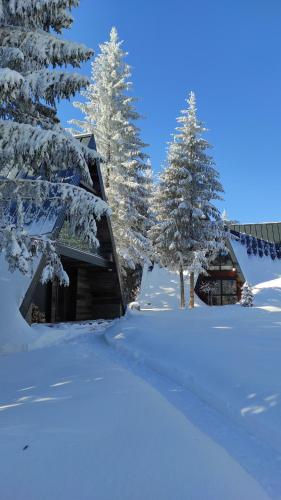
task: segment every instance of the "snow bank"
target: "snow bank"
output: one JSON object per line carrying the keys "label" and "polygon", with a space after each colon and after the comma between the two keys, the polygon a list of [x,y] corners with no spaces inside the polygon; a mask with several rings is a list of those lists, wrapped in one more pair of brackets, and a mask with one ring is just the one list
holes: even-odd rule
{"label": "snow bank", "polygon": [[[180,289],[179,276],[178,274],[158,265],[155,265],[152,271],[149,271],[147,266],[145,266],[143,274],[140,295],[138,299],[142,309],[148,310],[153,309],[165,310],[178,309],[180,304]],[[189,282],[188,275],[185,273],[185,286],[186,296],[188,299],[189,291]],[[195,306],[204,305],[197,297]]]}
{"label": "snow bank", "polygon": [[[150,310],[144,310],[137,315],[132,313],[110,329],[106,334],[109,343],[122,352],[180,385],[192,391],[211,406],[241,425],[276,449],[281,453],[281,402],[281,278],[257,284],[254,290],[256,307],[244,308],[238,305],[219,307],[198,307],[193,310],[179,310],[173,309],[176,292],[167,292],[165,301],[164,283],[160,279],[164,272],[159,275],[156,269],[156,282],[153,284],[153,271],[148,289],[152,291],[150,299],[153,304]],[[168,273],[167,290],[176,277]],[[157,302],[159,297],[157,286],[162,290],[161,303]],[[141,293],[147,298],[147,284]],[[160,311],[157,306],[164,302],[165,307]],[[279,273],[277,264],[274,273]]]}
{"label": "snow bank", "polygon": [[180,302],[179,279],[176,273],[171,272],[165,268],[155,265],[152,271],[149,271],[146,265],[144,269],[142,279],[140,296],[138,300],[142,308],[147,309],[154,308],[156,307],[162,309],[170,309],[174,306],[177,307]]}
{"label": "snow bank", "polygon": [[57,345],[68,342],[86,334],[94,334],[103,332],[107,328],[114,323],[114,320],[96,320],[92,321],[88,321],[68,323],[52,324],[47,325],[37,324],[32,325],[30,329],[36,334],[36,338],[34,337],[28,346],[28,350],[34,350]]}
{"label": "snow bank", "polygon": [[19,310],[22,301],[31,281],[31,277],[25,276],[18,271],[10,273],[8,269],[7,263],[4,258],[0,255],[0,301],[1,305],[0,324],[0,353],[27,350],[29,343],[35,341],[35,336],[29,326],[23,318]]}
{"label": "snow bank", "polygon": [[269,312],[259,308],[243,308],[239,305],[220,308],[198,308],[191,311],[143,311],[137,318],[132,315],[122,320],[107,332],[106,336],[110,344],[130,356],[136,361],[147,366],[180,385],[192,391],[210,405],[218,410],[266,441],[281,452],[281,433],[280,429],[281,413],[280,397],[281,393],[281,312]]}

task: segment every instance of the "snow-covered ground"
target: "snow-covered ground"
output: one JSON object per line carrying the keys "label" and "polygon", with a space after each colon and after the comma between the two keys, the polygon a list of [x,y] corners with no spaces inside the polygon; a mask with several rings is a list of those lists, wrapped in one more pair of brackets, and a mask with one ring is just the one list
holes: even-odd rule
{"label": "snow-covered ground", "polygon": [[[256,480],[232,457],[220,446],[199,429],[147,381],[123,367],[115,356],[109,356],[103,337],[88,334],[68,343],[35,351],[2,357],[0,366],[1,396],[0,417],[1,423],[0,436],[1,498],[8,500],[78,500],[96,500],[191,499],[264,499],[269,498]],[[169,383],[170,389],[174,391],[174,385]]]}
{"label": "snow-covered ground", "polygon": [[255,286],[255,308],[243,308],[238,305],[209,308],[198,301],[196,309],[180,311],[178,307],[178,280],[176,275],[156,266],[152,273],[145,273],[140,299],[141,311],[130,311],[118,321],[56,327],[37,326],[32,328],[26,352],[2,355],[0,366],[0,441],[1,499],[6,500],[77,500],[144,500],[236,500],[281,499],[281,414],[280,405],[281,383],[281,270],[276,262],[272,272],[268,269],[269,282],[262,283],[248,276],[247,260],[243,272]]}
{"label": "snow-covered ground", "polygon": [[[214,409],[253,438],[265,444],[272,451],[271,456],[276,468],[277,475],[281,476],[281,408],[280,404],[281,388],[281,266],[279,261],[265,260],[262,266],[267,269],[262,271],[258,257],[247,257],[242,261],[244,274],[255,286],[255,308],[243,308],[239,305],[209,308],[197,300],[197,307],[193,310],[178,311],[179,291],[177,276],[163,269],[156,269],[144,277],[140,300],[143,310],[140,312],[134,311],[106,332],[107,341],[128,358],[133,358],[139,366],[145,366],[176,384],[182,390],[190,391],[205,404]],[[243,464],[255,474],[257,470],[255,459],[248,457]],[[235,447],[225,439],[223,444],[230,452],[235,454]],[[274,490],[273,498],[281,498],[281,482]],[[267,471],[264,478],[265,483],[276,480],[269,477],[271,472]],[[258,283],[265,273],[271,279],[264,283]],[[263,462],[264,453],[258,459]],[[267,463],[271,460],[267,457]]]}
{"label": "snow-covered ground", "polygon": [[[281,307],[274,306],[269,310],[265,307],[243,308],[238,305],[219,308],[198,307],[191,311],[164,310],[160,312],[158,307],[154,310],[139,312],[134,312],[113,326],[106,334],[108,339],[115,347],[168,377],[176,383],[193,391],[208,403],[260,436],[267,439],[281,454],[281,434],[280,430],[281,412],[280,402],[281,384]],[[264,292],[268,297],[268,289]]]}

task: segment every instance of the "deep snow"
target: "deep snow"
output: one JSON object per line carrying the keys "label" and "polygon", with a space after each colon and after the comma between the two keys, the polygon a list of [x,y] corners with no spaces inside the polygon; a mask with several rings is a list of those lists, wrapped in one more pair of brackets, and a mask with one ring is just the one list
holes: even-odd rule
{"label": "deep snow", "polygon": [[[267,275],[271,280],[261,284],[250,260],[245,260],[243,271],[247,279],[255,285],[255,308],[243,308],[238,305],[208,308],[198,300],[194,310],[178,310],[179,292],[177,275],[156,267],[152,273],[145,272],[140,299],[142,311],[129,311],[125,318],[112,322],[98,322],[50,327],[39,325],[29,330],[27,352],[1,355],[0,372],[0,440],[1,500],[78,500],[144,500],[222,500],[281,499],[281,433],[280,429],[281,357],[280,337],[281,331],[281,269],[277,262],[268,265]],[[17,337],[26,338],[23,331]]]}
{"label": "deep snow", "polygon": [[[268,447],[272,467],[275,471],[272,477],[269,470],[259,479],[267,484],[274,498],[281,498],[281,483],[276,478],[281,476],[281,432],[280,428],[281,416],[280,402],[281,386],[281,262],[264,259],[262,263],[269,278],[277,278],[261,284],[258,279],[266,273],[260,269],[260,257],[250,257],[246,257],[242,262],[244,275],[254,283],[255,308],[244,308],[239,305],[208,308],[197,299],[197,307],[193,310],[179,311],[179,288],[177,276],[164,269],[156,269],[144,275],[140,300],[142,307],[142,312],[134,311],[106,332],[107,341],[128,358],[133,358],[138,365],[147,367],[176,384],[181,388],[190,391],[210,407],[251,436]],[[249,456],[243,461],[246,468],[256,475],[257,469],[254,458]],[[232,453],[236,454],[235,447],[225,439],[223,444]],[[262,452],[258,462],[262,463],[266,453]],[[272,493],[271,489],[272,483],[276,483]]]}
{"label": "deep snow", "polygon": [[0,353],[6,352],[27,350],[29,344],[34,338],[31,330],[22,317],[19,310],[22,301],[31,281],[31,276],[25,276],[18,271],[11,273],[9,272],[7,263],[3,256],[0,252],[0,291],[1,303],[0,326]]}
{"label": "deep snow", "polygon": [[0,421],[0,437],[1,499],[6,500],[110,500],[172,500],[189,499],[240,500],[247,499],[264,500],[269,498],[260,485],[225,450],[197,428],[181,412],[146,381],[116,363],[116,357],[110,358],[103,337],[87,334],[77,340],[53,347],[2,357],[0,368],[1,392]]}
{"label": "deep snow", "polygon": [[172,304],[178,297],[178,284],[175,275],[165,270],[156,268],[154,280],[152,272],[145,278],[140,300],[144,311],[132,313],[113,326],[106,334],[108,341],[122,352],[129,353],[136,359],[165,375],[175,382],[193,391],[205,401],[261,438],[281,453],[281,433],[280,429],[281,413],[280,401],[281,387],[281,278],[257,285],[254,289],[256,307],[244,308],[239,305],[209,308],[198,301],[196,309],[181,311],[175,308],[167,309],[167,305],[160,299],[163,289],[168,289]]}

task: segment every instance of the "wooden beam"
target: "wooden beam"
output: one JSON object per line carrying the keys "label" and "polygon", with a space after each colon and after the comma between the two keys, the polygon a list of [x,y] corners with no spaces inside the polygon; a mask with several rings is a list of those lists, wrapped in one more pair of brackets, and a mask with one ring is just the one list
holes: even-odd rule
{"label": "wooden beam", "polygon": [[79,185],[87,191],[90,192],[96,196],[99,196],[99,194],[97,190],[93,187],[86,183],[85,181],[81,180],[80,181]]}
{"label": "wooden beam", "polygon": [[56,241],[56,248],[58,252],[61,256],[68,257],[68,258],[91,264],[98,267],[105,268],[109,268],[112,266],[112,262],[109,261],[98,255],[85,252],[75,249],[64,244]]}

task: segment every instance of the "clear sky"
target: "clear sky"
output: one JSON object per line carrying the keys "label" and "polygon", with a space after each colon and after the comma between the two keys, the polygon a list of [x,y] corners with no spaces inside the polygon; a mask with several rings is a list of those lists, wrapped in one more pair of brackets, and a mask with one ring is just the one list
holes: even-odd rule
{"label": "clear sky", "polygon": [[[97,52],[99,43],[107,40],[112,26],[116,26],[125,48],[129,53],[128,62],[133,68],[133,94],[139,97],[138,110],[146,117],[140,124],[144,141],[148,143],[154,169],[159,171],[166,155],[166,144],[176,124],[175,120],[184,106],[187,93],[191,90],[196,92],[199,117],[210,130],[206,137],[213,146],[212,152],[225,190],[225,200],[219,208],[226,208],[229,217],[245,222],[281,221],[281,163],[280,148],[281,124],[281,0],[175,0],[171,1],[160,0],[81,0],[80,6],[73,11],[75,21],[72,29],[64,33],[64,37],[85,43]],[[69,118],[82,116],[71,104],[63,102],[59,106],[59,115],[65,125]],[[90,64],[84,64],[82,70],[84,74],[90,75]]]}

